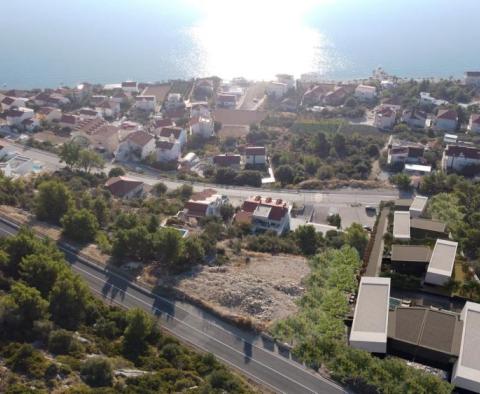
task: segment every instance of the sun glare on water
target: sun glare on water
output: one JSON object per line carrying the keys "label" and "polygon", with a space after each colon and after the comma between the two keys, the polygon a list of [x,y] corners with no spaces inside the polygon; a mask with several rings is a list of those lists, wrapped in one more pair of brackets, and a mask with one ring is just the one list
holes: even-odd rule
{"label": "sun glare on water", "polygon": [[298,77],[301,73],[313,71],[322,73],[328,71],[331,61],[329,57],[329,43],[319,32],[305,24],[305,18],[309,11],[317,4],[318,0],[277,1],[271,0],[249,0],[237,1],[205,0],[191,1],[192,5],[198,8],[202,16],[201,20],[187,32],[196,44],[203,75],[217,75],[223,78],[244,77],[252,79],[271,79],[276,73],[289,73]]}

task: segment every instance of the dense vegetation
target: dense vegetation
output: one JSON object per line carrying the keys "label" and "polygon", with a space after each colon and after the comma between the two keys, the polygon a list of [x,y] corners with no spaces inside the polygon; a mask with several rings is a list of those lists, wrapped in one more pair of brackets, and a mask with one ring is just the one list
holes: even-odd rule
{"label": "dense vegetation", "polygon": [[[24,229],[17,236],[0,240],[0,365],[7,367],[0,374],[0,391],[7,393],[44,393],[54,391],[60,393],[162,393],[188,391],[192,393],[246,393],[251,391],[241,380],[233,375],[210,354],[202,355],[194,353],[181,345],[174,339],[161,333],[148,314],[140,310],[132,310],[127,313],[114,307],[105,305],[93,297],[83,281],[71,271],[63,256],[51,242],[37,239],[30,231]],[[114,371],[121,368],[133,368],[143,370],[138,377],[121,378]]]}
{"label": "dense vegetation", "polygon": [[338,250],[330,249],[310,259],[311,273],[307,280],[307,292],[299,302],[299,313],[278,323],[272,329],[273,335],[283,341],[288,341],[294,345],[294,354],[314,368],[326,366],[333,378],[349,386],[356,391],[361,392],[409,393],[449,393],[453,390],[451,385],[431,375],[409,367],[402,360],[392,357],[381,359],[373,356],[367,352],[349,347],[346,343],[346,333],[343,319],[349,310],[348,295],[356,291],[358,285],[356,277],[361,264],[357,252],[351,247],[345,246]]}

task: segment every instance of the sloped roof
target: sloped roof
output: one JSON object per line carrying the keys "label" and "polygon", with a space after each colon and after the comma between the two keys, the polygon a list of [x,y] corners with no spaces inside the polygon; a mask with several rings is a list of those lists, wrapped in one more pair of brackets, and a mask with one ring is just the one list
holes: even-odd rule
{"label": "sloped roof", "polygon": [[105,186],[114,196],[119,197],[123,197],[136,188],[141,185],[143,185],[143,182],[130,179],[130,178],[122,176],[114,177],[107,180]]}

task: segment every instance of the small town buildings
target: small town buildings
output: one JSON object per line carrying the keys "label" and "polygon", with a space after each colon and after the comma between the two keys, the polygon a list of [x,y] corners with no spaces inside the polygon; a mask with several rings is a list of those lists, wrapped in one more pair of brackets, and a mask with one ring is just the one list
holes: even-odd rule
{"label": "small town buildings", "polygon": [[468,130],[471,132],[476,133],[480,133],[480,114],[471,114],[469,119]]}
{"label": "small town buildings", "polygon": [[398,245],[394,244],[391,248],[391,267],[395,272],[403,274],[420,276],[424,274],[431,257],[431,251],[428,246],[420,245]]}
{"label": "small town buildings", "polygon": [[212,80],[210,79],[202,79],[196,81],[194,90],[195,94],[195,96],[200,97],[209,97],[213,94],[214,88],[214,84]]}
{"label": "small town buildings", "polygon": [[95,110],[100,113],[105,118],[115,118],[119,115],[121,111],[121,107],[120,103],[112,99],[107,99],[100,103],[95,107]]}
{"label": "small town buildings", "polygon": [[376,87],[372,86],[366,85],[361,84],[356,87],[355,92],[354,94],[356,98],[362,101],[370,101],[376,98],[377,94]]}
{"label": "small town buildings", "polygon": [[203,117],[210,118],[211,116],[211,112],[207,102],[195,102],[197,103],[192,103],[190,110],[190,117]]}
{"label": "small town buildings", "polygon": [[40,121],[49,122],[56,121],[60,120],[62,116],[62,112],[60,109],[52,107],[42,107],[37,110],[36,115],[37,119]]}
{"label": "small town buildings", "polygon": [[374,353],[386,353],[387,349],[388,320],[390,289],[390,278],[372,277],[365,277],[361,277],[357,298],[352,326],[349,339],[350,345],[355,348],[362,349]]}
{"label": "small town buildings", "polygon": [[179,169],[190,169],[197,165],[200,161],[199,157],[193,152],[188,152],[186,155],[179,160]]}
{"label": "small town buildings", "polygon": [[337,106],[342,105],[345,101],[349,93],[345,87],[339,86],[340,87],[335,87],[333,91],[330,91],[326,93],[324,99],[324,103],[327,105],[333,106]]}
{"label": "small town buildings", "polygon": [[413,218],[417,218],[423,215],[424,212],[428,201],[428,197],[416,195],[409,209],[410,214],[412,219]]}
{"label": "small town buildings", "polygon": [[447,229],[446,228],[446,224],[440,221],[415,217],[410,219],[410,233],[412,239],[437,238],[442,237],[448,237]]}
{"label": "small town buildings", "polygon": [[453,131],[457,129],[458,121],[458,115],[456,111],[451,109],[440,109],[437,114],[435,118],[434,125],[434,129],[442,131]]}
{"label": "small town buildings", "polygon": [[167,99],[164,104],[167,111],[174,111],[178,109],[186,107],[185,106],[185,104],[180,93],[169,93],[167,97]]}
{"label": "small town buildings", "polygon": [[421,105],[425,105],[427,106],[431,105],[435,106],[448,105],[449,103],[448,101],[439,99],[436,99],[429,94],[431,93],[425,92],[420,92],[420,98],[419,102]]}
{"label": "small town buildings", "polygon": [[228,197],[221,195],[214,189],[205,189],[201,192],[194,193],[186,204],[183,211],[183,215],[187,217],[201,218],[211,216],[220,216],[220,210],[222,206],[228,203]]}
{"label": "small town buildings", "polygon": [[426,112],[413,108],[415,109],[409,109],[404,111],[402,115],[402,121],[406,123],[409,127],[414,128],[422,129],[426,127],[427,119],[428,117]]}
{"label": "small town buildings", "polygon": [[80,120],[102,118],[102,113],[94,109],[86,108],[81,108],[78,113]]}
{"label": "small town buildings", "polygon": [[125,176],[120,176],[108,179],[105,186],[110,192],[113,196],[124,199],[128,199],[140,197],[144,194],[144,186],[143,182],[131,179]]}
{"label": "small town buildings", "polygon": [[321,104],[326,94],[329,90],[323,86],[321,85],[314,85],[305,92],[302,97],[302,105],[305,106],[309,106]]}
{"label": "small town buildings", "polygon": [[125,81],[121,83],[121,88],[123,91],[123,92],[131,94],[134,93],[138,93],[139,91],[137,82],[133,81]]}
{"label": "small town buildings", "polygon": [[1,109],[4,111],[8,110],[14,107],[26,107],[27,103],[30,100],[26,98],[16,97],[5,96],[1,101]]}
{"label": "small town buildings", "polygon": [[156,108],[157,103],[156,102],[156,97],[153,95],[139,95],[135,97],[135,100],[134,105],[136,109],[147,112],[154,112]]}
{"label": "small town buildings", "polygon": [[423,157],[425,149],[425,146],[419,143],[401,140],[395,138],[391,136],[388,142],[388,150],[387,163],[391,165],[397,163],[408,163],[412,164],[419,163]]}
{"label": "small town buildings", "polygon": [[458,135],[452,134],[448,134],[447,132],[444,136],[443,141],[444,143],[449,144],[457,144],[458,140]]}
{"label": "small town buildings", "polygon": [[432,173],[431,172],[432,168],[430,165],[410,164],[406,163],[404,167],[404,172],[407,174],[415,176],[421,176]]}
{"label": "small town buildings", "polygon": [[181,154],[181,144],[172,137],[167,140],[163,139],[156,142],[156,160],[159,162],[164,162],[179,161]]}
{"label": "small town buildings", "polygon": [[51,92],[43,91],[33,98],[33,102],[37,105],[42,106],[46,106],[61,107],[70,103],[70,99],[59,93]]}
{"label": "small town buildings", "polygon": [[236,169],[240,169],[241,157],[241,156],[237,154],[226,153],[224,154],[220,154],[213,157],[213,164],[218,167],[230,167]]}
{"label": "small town buildings", "polygon": [[120,143],[117,151],[115,155],[117,160],[123,161],[124,160],[133,160],[137,161],[146,159],[149,155],[155,152],[156,146],[154,137],[150,134],[146,132],[142,131],[135,131],[130,134]]}
{"label": "small town buildings", "polygon": [[467,71],[465,74],[465,84],[468,85],[479,87],[480,87],[480,71]]}
{"label": "small town buildings", "polygon": [[193,135],[198,135],[204,139],[208,139],[214,135],[214,123],[211,117],[196,116],[191,118],[189,122],[190,128],[190,133]]}
{"label": "small town buildings", "polygon": [[376,108],[374,114],[374,126],[380,129],[392,129],[396,121],[396,115],[397,115],[395,110],[388,106],[381,106]]}
{"label": "small town buildings", "polygon": [[266,91],[267,95],[276,99],[281,99],[287,92],[289,88],[287,84],[286,83],[271,81],[267,84]]}
{"label": "small town buildings", "polygon": [[425,278],[425,283],[441,286],[445,285],[450,280],[454,265],[458,243],[453,241],[437,239],[427,270]]}
{"label": "small town buildings", "polygon": [[244,201],[240,210],[235,216],[235,222],[249,224],[253,232],[275,231],[279,236],[290,229],[290,219],[291,205],[281,199],[275,200],[269,197],[263,198],[260,196],[254,196]]}
{"label": "small town buildings", "polygon": [[166,126],[168,127],[163,127],[157,135],[162,139],[167,140],[173,139],[173,140],[178,142],[181,148],[186,144],[187,140],[187,133],[185,129],[180,127],[172,126]]}
{"label": "small town buildings", "polygon": [[123,90],[119,89],[118,89],[116,90],[115,90],[111,98],[111,100],[119,104],[123,104],[128,102],[129,100],[128,96]]}
{"label": "small town buildings", "polygon": [[[480,339],[480,304],[467,301],[459,317],[463,323],[463,328],[461,332],[461,344],[458,359],[454,364],[451,381],[456,387],[474,392],[480,392],[480,354],[478,346]],[[480,72],[479,77],[480,80]]]}
{"label": "small town buildings", "polygon": [[267,161],[266,152],[266,151],[265,147],[261,146],[249,146],[245,148],[245,164],[248,165],[252,166],[265,165]]}
{"label": "small town buildings", "polygon": [[79,117],[75,115],[67,114],[62,114],[62,115],[59,121],[59,125],[61,128],[65,128],[74,129],[80,121]]}
{"label": "small town buildings", "polygon": [[10,126],[21,126],[22,122],[28,119],[32,119],[34,116],[34,112],[32,109],[24,107],[13,107],[6,111],[5,112],[7,124]]}
{"label": "small town buildings", "polygon": [[473,146],[461,145],[447,145],[447,146],[443,153],[442,160],[442,171],[455,171],[462,172],[466,167],[474,165],[480,165],[480,149]]}
{"label": "small town buildings", "polygon": [[410,212],[404,211],[395,211],[394,214],[393,231],[393,235],[394,239],[401,240],[410,240]]}
{"label": "small town buildings", "polygon": [[216,102],[218,107],[225,108],[235,108],[237,103],[237,100],[236,95],[232,94],[220,93],[217,96]]}

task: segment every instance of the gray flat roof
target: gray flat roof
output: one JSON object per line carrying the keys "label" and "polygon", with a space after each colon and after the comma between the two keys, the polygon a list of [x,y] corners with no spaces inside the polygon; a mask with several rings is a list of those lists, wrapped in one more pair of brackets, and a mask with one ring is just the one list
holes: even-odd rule
{"label": "gray flat roof", "polygon": [[393,237],[397,239],[410,239],[410,211],[394,211]]}
{"label": "gray flat roof", "polygon": [[428,246],[418,245],[392,245],[391,254],[391,260],[394,261],[412,262],[416,262],[429,263],[431,256],[431,250]]}
{"label": "gray flat roof", "polygon": [[429,264],[427,271],[444,275],[451,276],[455,260],[458,243],[453,241],[437,239]]}
{"label": "gray flat roof", "polygon": [[423,212],[423,211],[425,208],[428,201],[428,198],[423,196],[415,196],[415,197],[410,207],[410,211]]}
{"label": "gray flat roof", "polygon": [[390,278],[370,277],[362,277],[360,283],[352,328],[352,332],[374,333],[379,334],[384,333],[386,336],[387,328],[387,323],[389,303],[390,285]]}
{"label": "gray flat roof", "polygon": [[253,213],[254,216],[265,218],[268,218],[271,210],[271,207],[268,206],[258,205],[254,212]]}
{"label": "gray flat roof", "polygon": [[416,218],[412,218],[411,221],[411,228],[429,231],[440,233],[445,233],[446,231],[446,227],[445,223],[435,220]]}

